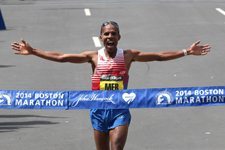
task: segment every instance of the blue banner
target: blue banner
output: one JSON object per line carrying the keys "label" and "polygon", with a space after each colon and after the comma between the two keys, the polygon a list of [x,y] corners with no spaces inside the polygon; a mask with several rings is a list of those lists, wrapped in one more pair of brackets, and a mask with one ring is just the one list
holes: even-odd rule
{"label": "blue banner", "polygon": [[114,91],[40,91],[18,90],[0,90],[0,108],[5,109],[61,109],[65,110],[72,109],[118,109],[141,108],[150,108],[173,107],[183,107],[202,106],[206,106],[225,105],[225,86],[214,86],[210,87],[192,87],[170,88],[163,88],[141,89],[118,90]]}

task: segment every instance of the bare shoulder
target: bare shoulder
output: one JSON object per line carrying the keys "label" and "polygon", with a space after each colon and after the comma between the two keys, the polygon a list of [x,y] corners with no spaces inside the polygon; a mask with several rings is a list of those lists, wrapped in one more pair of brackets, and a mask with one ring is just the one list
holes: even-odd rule
{"label": "bare shoulder", "polygon": [[140,51],[136,49],[126,49],[128,50],[124,50],[124,55],[126,58],[131,60],[140,53]]}
{"label": "bare shoulder", "polygon": [[89,58],[90,59],[92,59],[98,56],[96,55],[98,54],[96,50],[86,50],[88,51],[84,51],[80,53],[80,54]]}
{"label": "bare shoulder", "polygon": [[88,59],[90,63],[91,61],[91,63],[96,65],[97,62],[98,52],[97,50],[92,50],[88,51],[83,51],[81,54],[86,56]]}
{"label": "bare shoulder", "polygon": [[80,54],[88,55],[89,56],[93,56],[97,55],[97,51],[93,50],[88,50],[90,51],[84,51]]}
{"label": "bare shoulder", "polygon": [[126,49],[125,51],[124,49],[124,54],[127,55],[136,55],[141,52],[139,51],[141,50],[133,49]]}

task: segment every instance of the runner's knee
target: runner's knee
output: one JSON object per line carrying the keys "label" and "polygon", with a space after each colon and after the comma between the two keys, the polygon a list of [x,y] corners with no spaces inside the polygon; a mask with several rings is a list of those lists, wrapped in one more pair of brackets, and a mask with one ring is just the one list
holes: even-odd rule
{"label": "runner's knee", "polygon": [[112,150],[123,150],[125,143],[124,139],[121,140],[120,139],[112,141],[111,146]]}

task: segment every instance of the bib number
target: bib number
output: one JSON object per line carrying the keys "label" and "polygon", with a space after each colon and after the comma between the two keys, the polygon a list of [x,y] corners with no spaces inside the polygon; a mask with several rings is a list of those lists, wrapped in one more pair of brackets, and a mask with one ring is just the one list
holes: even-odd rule
{"label": "bib number", "polygon": [[105,75],[101,77],[100,82],[100,90],[120,90],[124,89],[123,80],[123,78],[122,77],[112,76],[105,76]]}

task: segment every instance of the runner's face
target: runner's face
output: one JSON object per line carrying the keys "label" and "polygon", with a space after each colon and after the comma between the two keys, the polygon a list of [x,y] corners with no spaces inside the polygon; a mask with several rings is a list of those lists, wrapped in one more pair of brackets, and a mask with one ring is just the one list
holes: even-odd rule
{"label": "runner's face", "polygon": [[112,25],[113,24],[109,24],[103,27],[102,28],[100,38],[104,45],[104,46],[109,52],[116,51],[118,42],[120,39],[120,35],[117,28]]}

